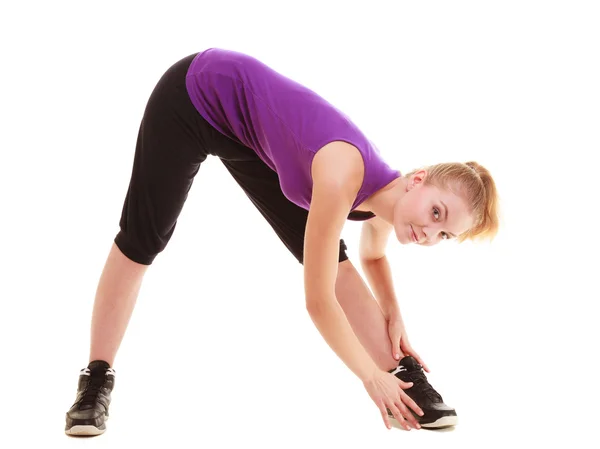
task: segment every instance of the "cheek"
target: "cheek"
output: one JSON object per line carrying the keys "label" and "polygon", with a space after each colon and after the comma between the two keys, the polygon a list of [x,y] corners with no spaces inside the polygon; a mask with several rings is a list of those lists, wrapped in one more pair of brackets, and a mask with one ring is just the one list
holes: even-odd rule
{"label": "cheek", "polygon": [[419,224],[424,224],[427,217],[427,212],[425,208],[422,199],[416,194],[406,198],[407,200],[404,205],[404,215],[407,221],[421,223]]}
{"label": "cheek", "polygon": [[413,190],[406,193],[406,194],[397,204],[394,211],[394,224],[400,225],[410,223],[415,223],[421,225],[427,225],[431,220],[429,210],[425,199],[421,197],[417,191]]}

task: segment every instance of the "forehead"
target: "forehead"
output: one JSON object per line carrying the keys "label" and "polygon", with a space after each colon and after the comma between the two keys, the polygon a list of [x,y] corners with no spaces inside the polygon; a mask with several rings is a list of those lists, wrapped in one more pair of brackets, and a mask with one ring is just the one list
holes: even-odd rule
{"label": "forehead", "polygon": [[438,188],[437,186],[429,185],[427,194],[430,200],[442,207],[447,206],[448,218],[447,226],[450,231],[457,235],[465,232],[473,226],[473,219],[466,201],[459,195],[448,189],[442,188]]}

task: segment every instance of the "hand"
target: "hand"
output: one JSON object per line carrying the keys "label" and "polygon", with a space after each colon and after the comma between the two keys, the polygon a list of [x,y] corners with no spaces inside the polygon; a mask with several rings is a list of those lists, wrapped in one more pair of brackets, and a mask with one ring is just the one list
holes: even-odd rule
{"label": "hand", "polygon": [[399,355],[401,351],[405,355],[409,355],[415,358],[427,373],[431,371],[412,347],[409,341],[402,319],[396,311],[388,320],[388,331],[392,346],[392,356],[397,360],[401,359]]}
{"label": "hand", "polygon": [[363,382],[368,394],[380,410],[384,423],[388,429],[392,429],[387,411],[389,409],[398,422],[407,430],[410,430],[409,422],[415,428],[421,428],[416,419],[407,406],[420,416],[424,414],[417,404],[402,390],[412,387],[412,382],[407,383],[402,381],[394,375],[387,372],[378,370],[372,378]]}

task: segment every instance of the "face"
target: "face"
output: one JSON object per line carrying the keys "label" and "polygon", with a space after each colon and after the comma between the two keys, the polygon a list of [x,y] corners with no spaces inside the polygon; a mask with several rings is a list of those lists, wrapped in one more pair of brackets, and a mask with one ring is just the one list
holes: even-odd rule
{"label": "face", "polygon": [[403,196],[396,202],[394,210],[394,227],[398,241],[403,244],[415,243],[426,246],[434,245],[445,239],[452,239],[470,229],[474,223],[473,218],[469,211],[466,203],[462,198],[451,191],[422,183],[428,173],[424,171],[418,171],[410,177]]}

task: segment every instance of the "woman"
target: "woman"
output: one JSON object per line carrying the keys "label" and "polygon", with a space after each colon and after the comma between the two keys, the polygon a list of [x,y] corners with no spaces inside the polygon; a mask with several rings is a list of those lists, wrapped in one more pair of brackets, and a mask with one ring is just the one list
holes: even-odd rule
{"label": "woman", "polygon": [[[444,239],[492,238],[497,231],[496,188],[488,171],[476,163],[447,163],[421,169],[404,176],[389,167],[372,144],[345,115],[314,92],[284,76],[249,55],[220,49],[211,49],[182,58],[162,76],[149,98],[139,131],[130,184],[124,201],[120,224],[98,286],[93,311],[89,366],[81,371],[76,400],[66,415],[66,434],[79,435],[103,434],[116,372],[111,367],[129,321],[146,269],[169,242],[197,171],[208,155],[217,156],[299,262],[304,265],[306,307],[313,321],[328,344],[363,383],[366,390],[379,409],[388,429],[391,422],[406,429],[424,427],[437,428],[456,424],[456,414],[427,381],[423,370],[430,372],[409,344],[391,282],[391,272],[385,256],[385,244],[392,229],[401,244],[433,245]],[[364,221],[360,245],[361,261],[378,304],[346,256],[346,245],[340,238],[345,219]]]}

